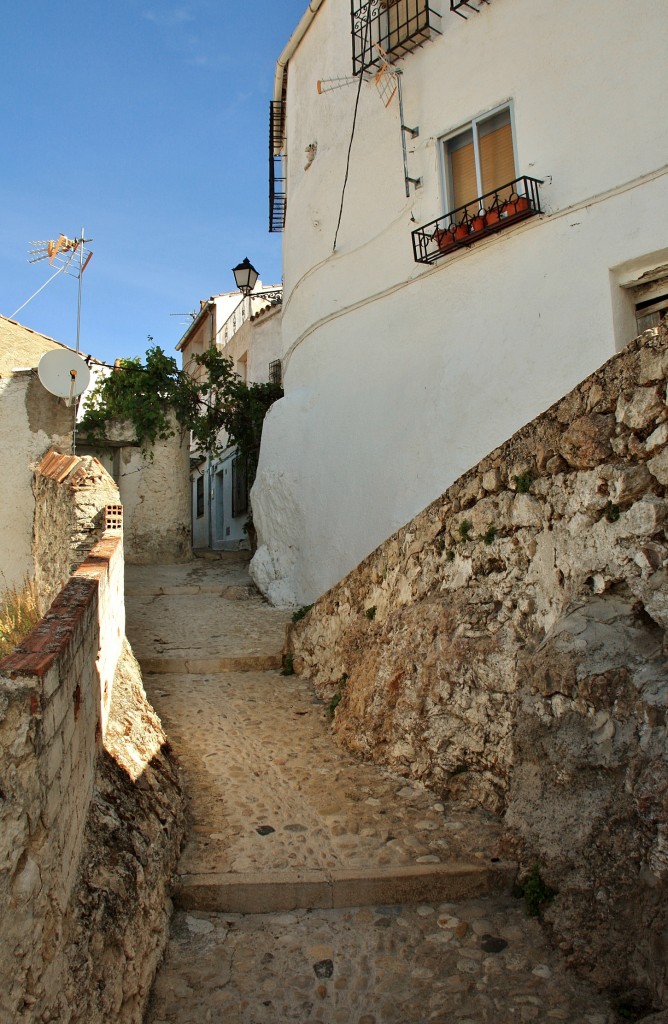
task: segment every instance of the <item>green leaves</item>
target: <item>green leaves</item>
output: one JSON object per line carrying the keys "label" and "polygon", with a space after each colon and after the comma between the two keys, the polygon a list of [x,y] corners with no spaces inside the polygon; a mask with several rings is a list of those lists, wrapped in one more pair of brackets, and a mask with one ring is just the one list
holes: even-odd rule
{"label": "green leaves", "polygon": [[144,364],[138,358],[125,360],[97,385],[88,399],[80,430],[91,442],[103,445],[109,420],[120,419],[131,421],[137,440],[146,453],[157,441],[174,435],[173,413],[180,430],[192,432],[193,439],[200,451],[217,454],[230,445],[236,445],[248,468],[250,480],[254,479],[264,418],[269,408],[284,393],[277,384],[247,384],[235,373],[233,361],[213,347],[195,358],[195,363],[205,371],[200,380],[179,369],[174,358],[166,355],[159,346],[148,348]]}

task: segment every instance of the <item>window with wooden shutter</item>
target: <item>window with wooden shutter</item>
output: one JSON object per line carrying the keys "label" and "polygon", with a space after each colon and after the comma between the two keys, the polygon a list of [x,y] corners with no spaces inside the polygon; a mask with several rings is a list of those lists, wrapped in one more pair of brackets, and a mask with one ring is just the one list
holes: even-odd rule
{"label": "window with wooden shutter", "polygon": [[515,179],[516,173],[510,112],[507,107],[504,111],[478,124],[478,141],[480,158],[481,188],[480,194],[487,193]]}
{"label": "window with wooden shutter", "polygon": [[469,127],[444,142],[446,174],[449,194],[448,202],[453,209],[463,206],[507,183],[516,180],[516,172],[510,108],[506,107],[496,113],[474,120]]}

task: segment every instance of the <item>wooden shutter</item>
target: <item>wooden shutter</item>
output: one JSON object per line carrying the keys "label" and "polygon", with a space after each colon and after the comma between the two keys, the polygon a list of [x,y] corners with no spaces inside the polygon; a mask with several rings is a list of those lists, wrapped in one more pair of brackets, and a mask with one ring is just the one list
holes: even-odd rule
{"label": "wooden shutter", "polygon": [[478,136],[481,173],[482,194],[487,193],[515,179],[516,175],[512,133],[509,110],[480,123]]}
{"label": "wooden shutter", "polygon": [[447,144],[449,158],[450,182],[452,197],[452,209],[457,208],[473,201],[478,195],[478,189],[472,132],[468,131],[451,140]]}

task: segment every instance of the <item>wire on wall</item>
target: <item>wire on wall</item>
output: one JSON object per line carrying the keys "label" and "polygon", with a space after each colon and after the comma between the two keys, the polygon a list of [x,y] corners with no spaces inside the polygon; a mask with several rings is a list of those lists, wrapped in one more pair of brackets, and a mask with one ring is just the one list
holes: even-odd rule
{"label": "wire on wall", "polygon": [[[360,72],[355,104],[353,120],[347,156],[346,169],[344,179],[339,213],[333,246],[333,251],[335,251],[342,217],[345,193],[349,176],[351,152],[356,128],[356,124],[359,104],[362,86],[364,79],[363,73]],[[371,12],[372,6],[369,2],[367,9],[367,17],[364,32],[363,48],[361,52],[365,53],[367,45],[371,19]]]}

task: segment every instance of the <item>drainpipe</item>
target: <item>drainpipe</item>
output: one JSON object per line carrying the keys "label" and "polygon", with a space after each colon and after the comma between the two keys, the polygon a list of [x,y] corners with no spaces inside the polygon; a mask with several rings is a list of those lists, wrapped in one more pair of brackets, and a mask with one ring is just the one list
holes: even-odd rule
{"label": "drainpipe", "polygon": [[277,62],[275,77],[274,94],[274,101],[282,101],[285,76],[288,63],[308,30],[324,0],[310,0],[308,8],[286,45]]}

